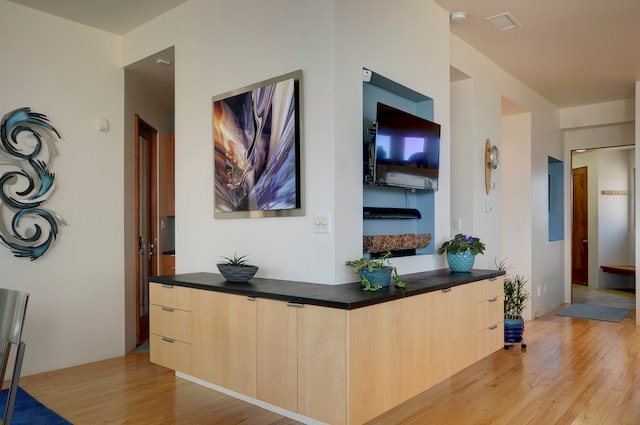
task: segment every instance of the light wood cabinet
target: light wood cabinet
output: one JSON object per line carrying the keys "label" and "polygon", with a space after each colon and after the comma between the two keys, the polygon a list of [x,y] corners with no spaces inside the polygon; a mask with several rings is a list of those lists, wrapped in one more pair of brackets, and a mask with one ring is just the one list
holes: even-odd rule
{"label": "light wood cabinet", "polygon": [[503,347],[504,343],[504,277],[500,277],[483,280],[476,283],[478,288],[477,307],[477,317],[476,321],[478,334],[477,357],[479,359],[484,357]]}
{"label": "light wood cabinet", "polygon": [[298,412],[303,415],[314,418],[330,424],[343,425],[347,423],[347,377],[346,343],[347,339],[346,318],[347,310],[336,309],[310,305],[304,305],[302,309],[298,309]]}
{"label": "light wood cabinet", "polygon": [[257,299],[256,303],[257,307],[257,398],[267,402],[295,412],[298,410],[297,396],[298,390],[298,350],[297,346],[298,326],[297,309],[290,306],[285,302],[265,299]]}
{"label": "light wood cabinet", "polygon": [[[431,387],[501,347],[503,338],[503,279],[499,277],[469,283],[350,310],[292,303],[275,299],[255,298],[215,291],[151,284],[151,351],[152,361],[179,370],[199,379],[284,409],[333,425],[361,425]],[[162,345],[168,335],[174,343]]]}
{"label": "light wood cabinet", "polygon": [[347,319],[348,327],[348,383],[349,424],[361,424],[388,410],[401,402],[401,374],[403,358],[402,341],[402,299],[349,311]]}
{"label": "light wood cabinet", "polygon": [[163,366],[189,374],[192,373],[191,317],[191,289],[177,286],[150,283],[149,287],[150,317],[150,361]]}
{"label": "light wood cabinet", "polygon": [[346,334],[344,310],[265,299],[257,299],[257,399],[331,424],[342,425],[346,423],[346,370],[345,347]]}
{"label": "light wood cabinet", "polygon": [[211,291],[194,289],[192,304],[193,317],[192,319],[193,375],[198,378],[256,399],[256,304],[254,299],[250,297]]}
{"label": "light wood cabinet", "polygon": [[437,376],[430,369],[432,362],[431,356],[437,356],[433,341],[436,337],[432,331],[434,315],[438,293],[427,293],[402,299],[402,345],[404,353],[402,359],[403,366],[401,375],[402,383],[403,398],[408,399],[422,392],[427,388],[437,383]]}

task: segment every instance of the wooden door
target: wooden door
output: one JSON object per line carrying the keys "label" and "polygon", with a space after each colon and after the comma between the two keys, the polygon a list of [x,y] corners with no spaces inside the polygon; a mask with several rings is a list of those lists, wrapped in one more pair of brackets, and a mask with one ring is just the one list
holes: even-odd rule
{"label": "wooden door", "polygon": [[158,274],[158,262],[155,250],[158,242],[157,227],[158,210],[157,206],[158,188],[157,165],[157,130],[146,123],[136,115],[134,124],[135,140],[135,234],[137,247],[136,264],[136,344],[139,345],[148,338],[149,309],[148,288],[147,278]]}
{"label": "wooden door", "polygon": [[588,285],[588,186],[588,176],[587,167],[581,167],[572,170],[572,282],[585,285]]}

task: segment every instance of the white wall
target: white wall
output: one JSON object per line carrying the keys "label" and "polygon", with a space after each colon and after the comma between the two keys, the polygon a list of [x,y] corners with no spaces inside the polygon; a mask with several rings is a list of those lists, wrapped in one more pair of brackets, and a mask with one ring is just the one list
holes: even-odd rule
{"label": "white wall", "polygon": [[[213,271],[220,256],[235,252],[249,254],[252,261],[261,266],[258,276],[333,284],[353,280],[344,262],[362,254],[362,188],[361,183],[362,67],[366,66],[385,76],[435,99],[435,118],[444,128],[442,160],[444,173],[448,175],[448,83],[448,44],[448,14],[431,2],[405,0],[402,5],[358,0],[331,2],[281,0],[276,2],[252,2],[250,7],[229,6],[228,2],[193,0],[126,35],[124,42],[124,61],[130,63],[170,45],[176,46],[176,137],[181,143],[176,145],[176,259],[178,272]],[[303,70],[303,89],[304,200],[306,215],[302,217],[220,220],[213,220],[211,106],[211,96],[295,70]],[[443,264],[438,256],[397,259],[401,273],[432,268]],[[437,195],[436,228],[448,234],[448,188],[446,180]],[[316,212],[331,214],[333,232],[328,235],[313,233],[313,216]],[[404,31],[381,31],[385,28],[412,28],[410,36]],[[225,43],[228,34],[234,34],[233,42]]]}
{"label": "white wall", "polygon": [[[455,36],[451,34],[451,65],[470,77],[473,81],[474,139],[466,142],[473,153],[472,162],[452,161],[452,174],[456,167],[470,167],[474,169],[473,195],[472,199],[460,199],[452,201],[452,205],[462,205],[473,210],[474,221],[470,230],[488,243],[487,253],[480,263],[492,268],[496,258],[501,259],[510,255],[502,245],[503,238],[514,237],[511,223],[504,223],[501,219],[505,201],[501,194],[503,180],[511,178],[504,170],[498,173],[495,190],[486,195],[484,188],[484,145],[487,138],[499,147],[503,148],[501,112],[501,98],[505,97],[531,114],[531,124],[530,145],[518,155],[508,160],[531,167],[531,186],[521,188],[521,197],[530,199],[532,220],[529,229],[523,227],[522,231],[531,235],[531,249],[530,264],[526,265],[523,274],[530,270],[528,290],[532,295],[530,312],[537,311],[543,314],[562,303],[564,299],[563,270],[565,264],[561,255],[548,255],[553,251],[561,252],[564,242],[549,243],[547,224],[547,156],[562,158],[562,147],[559,129],[559,113],[558,109]],[[532,288],[546,285],[548,293],[534,294]],[[490,212],[486,212],[487,201],[492,208]],[[452,189],[452,197],[457,197],[456,191]],[[461,212],[451,211],[454,217]]]}
{"label": "white wall", "polygon": [[[502,258],[508,266],[512,267],[508,272],[511,276],[520,275],[529,279],[532,275],[532,237],[531,233],[532,223],[532,210],[530,190],[524,190],[532,187],[530,150],[531,138],[531,113],[506,116],[502,118],[502,162],[500,168],[502,176],[501,199],[503,205],[502,224],[502,246],[503,254]],[[531,303],[528,303],[523,317],[531,317]],[[536,288],[532,287],[532,296],[537,297]]]}
{"label": "white wall", "polygon": [[[468,200],[473,199],[473,193],[478,190],[477,185],[473,184],[474,172],[473,167],[458,167],[457,164],[472,164],[477,155],[473,149],[469,149],[469,141],[475,140],[475,132],[476,128],[474,114],[474,81],[469,78],[463,80],[452,82],[450,87],[451,93],[451,174],[451,187],[456,195],[451,197],[452,224],[451,237],[458,233],[473,234],[474,213],[473,209],[467,207]],[[498,172],[493,172],[493,181],[497,180]],[[460,224],[459,229],[455,225]]]}
{"label": "white wall", "polygon": [[[122,134],[123,72],[119,66],[121,38],[1,0],[0,6],[0,55],[3,59],[0,83],[0,116],[18,107],[28,106],[37,112],[46,114],[63,139],[57,143],[58,154],[51,167],[57,178],[57,187],[44,206],[60,214],[68,224],[61,227],[57,240],[45,256],[35,261],[16,258],[8,250],[0,246],[0,265],[3,271],[2,286],[30,292],[24,336],[27,345],[23,375],[122,355],[124,351],[123,236],[123,160]],[[95,129],[96,118],[108,118],[110,131],[102,134]]]}

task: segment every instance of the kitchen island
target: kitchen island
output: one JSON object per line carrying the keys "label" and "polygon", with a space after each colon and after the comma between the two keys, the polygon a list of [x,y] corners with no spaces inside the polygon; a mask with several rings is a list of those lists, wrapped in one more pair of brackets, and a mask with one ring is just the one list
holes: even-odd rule
{"label": "kitchen island", "polygon": [[475,270],[465,273],[455,273],[442,269],[401,276],[408,286],[404,289],[389,287],[373,293],[361,291],[358,283],[327,285],[273,279],[255,278],[248,283],[230,283],[216,273],[198,273],[150,277],[150,360],[175,370],[178,375],[306,423],[322,423],[352,425],[364,423],[427,389],[503,346],[503,270]]}

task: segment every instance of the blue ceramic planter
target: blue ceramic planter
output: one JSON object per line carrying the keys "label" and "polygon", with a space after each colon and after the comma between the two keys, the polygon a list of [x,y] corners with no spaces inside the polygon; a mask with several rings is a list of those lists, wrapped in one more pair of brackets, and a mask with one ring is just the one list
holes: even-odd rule
{"label": "blue ceramic planter", "polygon": [[467,251],[455,253],[447,253],[447,259],[449,267],[452,271],[457,272],[467,272],[471,270],[473,266],[475,259],[475,255],[470,252],[472,251],[468,250]]}
{"label": "blue ceramic planter", "polygon": [[390,284],[392,270],[390,267],[385,269],[375,269],[371,271],[365,269],[359,271],[360,276],[366,277],[373,286],[377,285],[381,287],[388,287]]}
{"label": "blue ceramic planter", "polygon": [[510,343],[514,343],[521,342],[523,338],[524,328],[524,321],[521,317],[520,319],[504,319],[504,341]]}

